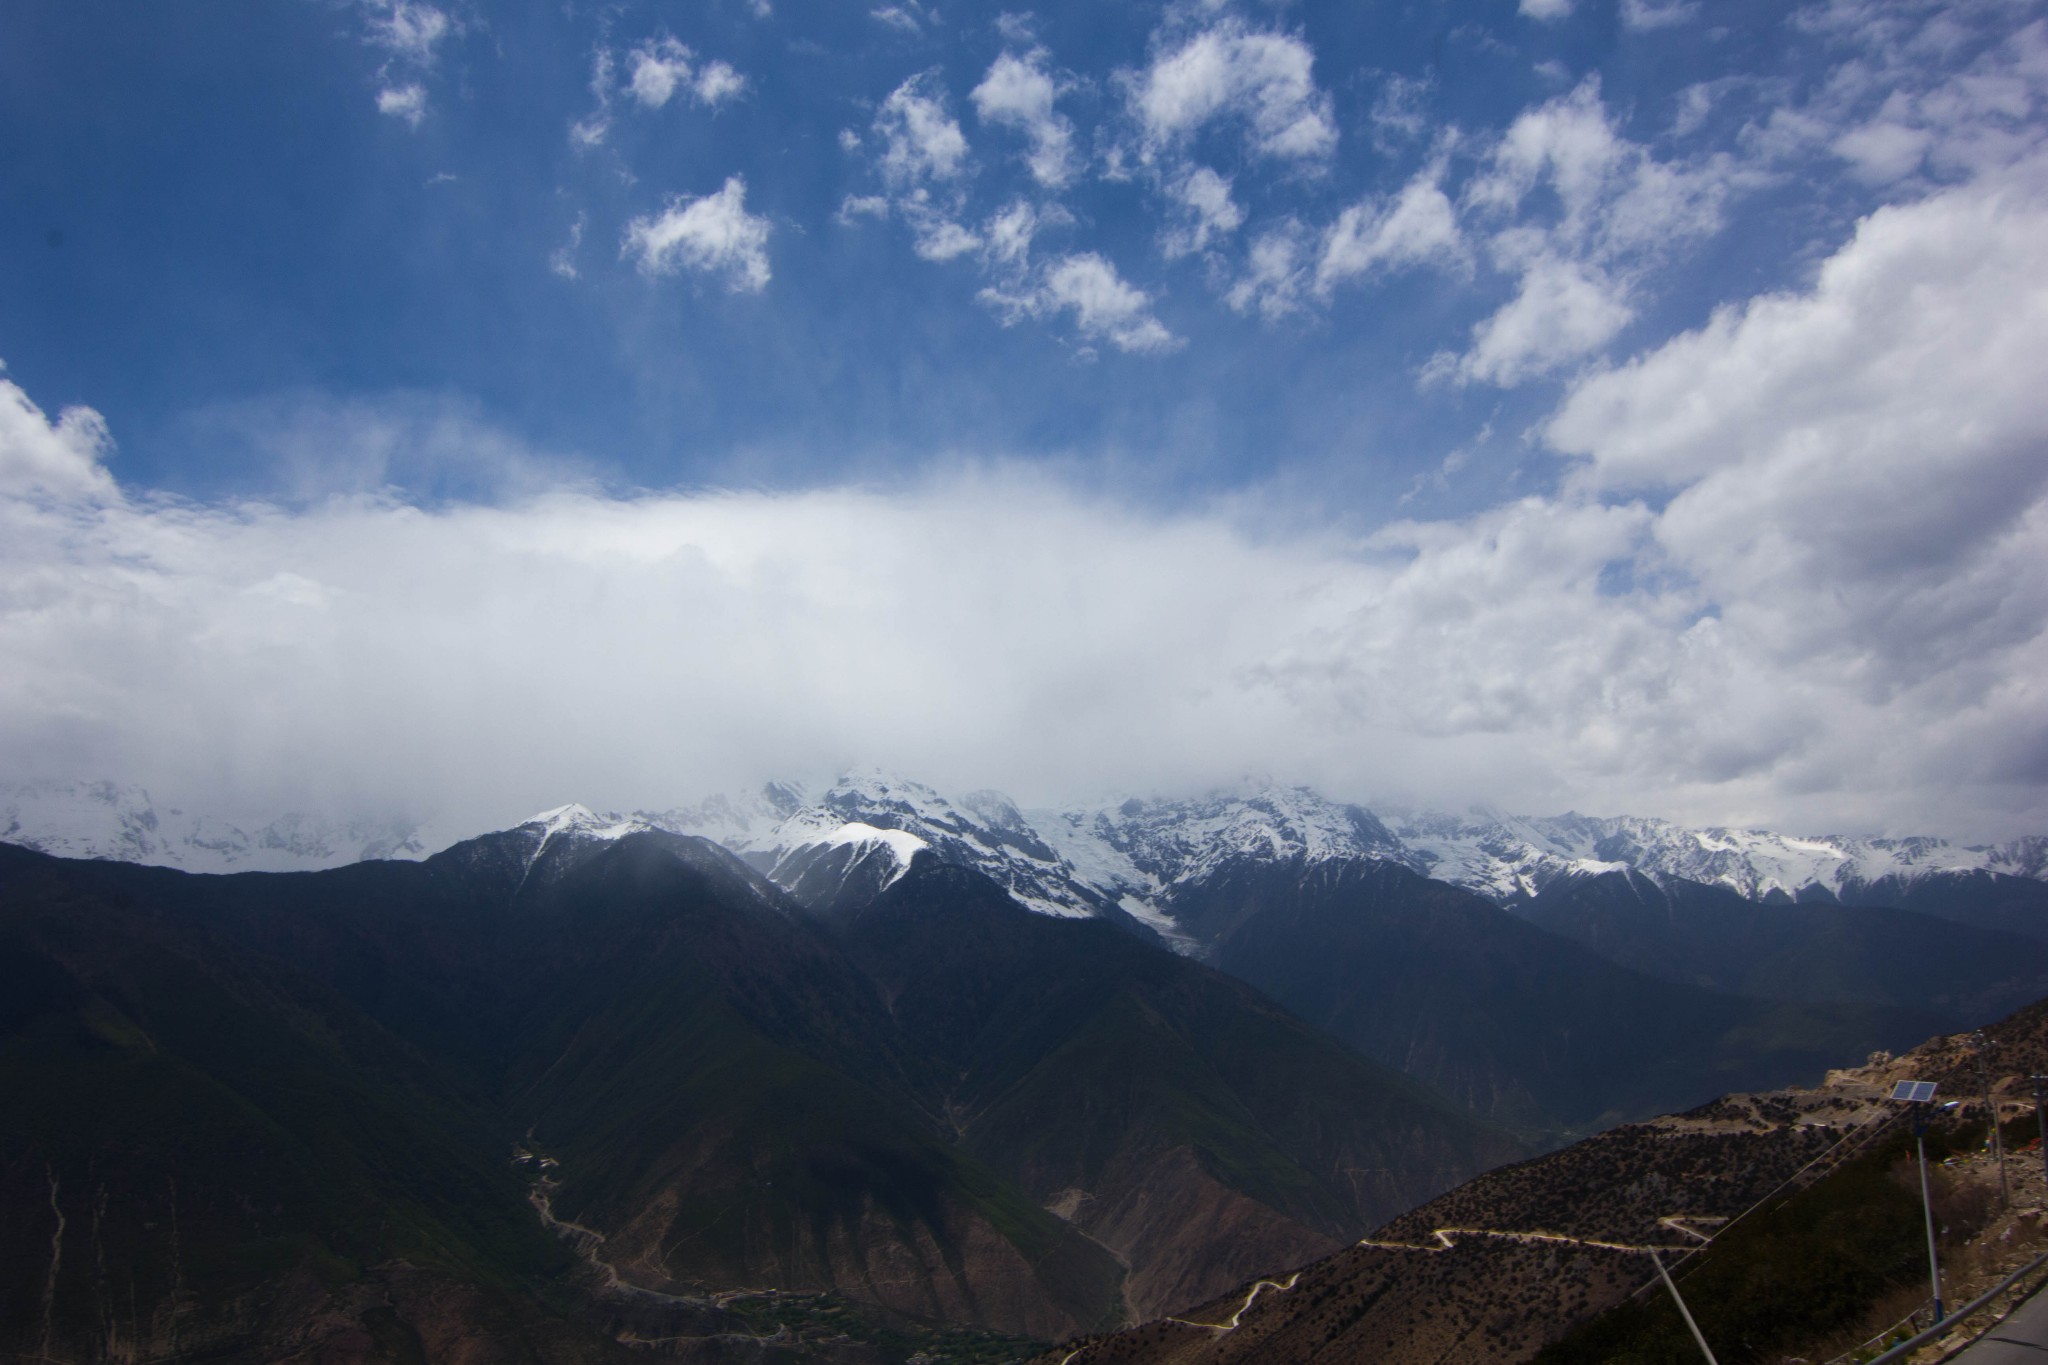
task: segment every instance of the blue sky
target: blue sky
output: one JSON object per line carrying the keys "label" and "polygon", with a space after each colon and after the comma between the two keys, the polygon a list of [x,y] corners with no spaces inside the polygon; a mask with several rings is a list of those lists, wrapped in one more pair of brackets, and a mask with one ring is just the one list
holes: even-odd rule
{"label": "blue sky", "polygon": [[[0,701],[0,763],[19,773],[145,778],[228,802],[423,799],[479,815],[491,801],[662,802],[791,764],[876,761],[975,786],[1185,786],[1259,772],[1372,794],[1989,836],[2048,823],[2040,525],[2048,418],[2025,373],[2040,319],[2045,7],[2027,0],[1823,0],[1801,5],[1635,0],[974,6],[757,0],[516,6],[420,0],[290,0],[197,7],[30,1],[0,11],[0,353],[13,403],[5,637],[22,665]],[[635,707],[686,697],[697,718],[630,741],[601,725],[455,782],[496,724],[620,680]],[[378,745],[425,713],[445,735]],[[155,707],[182,685],[176,736]],[[298,615],[246,614],[267,591]],[[261,695],[261,724],[221,699]]]}

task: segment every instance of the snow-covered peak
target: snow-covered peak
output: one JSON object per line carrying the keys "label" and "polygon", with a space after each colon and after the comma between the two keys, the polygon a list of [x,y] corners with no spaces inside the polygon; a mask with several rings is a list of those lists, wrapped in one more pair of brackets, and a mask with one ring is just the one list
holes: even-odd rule
{"label": "snow-covered peak", "polygon": [[847,822],[827,834],[810,842],[809,846],[843,847],[847,846],[878,847],[886,851],[894,860],[900,870],[906,870],[917,853],[931,847],[927,841],[903,830],[878,828],[861,822]]}
{"label": "snow-covered peak", "polygon": [[241,821],[158,801],[142,786],[105,781],[81,782],[44,780],[0,783],[0,840],[62,857],[99,858],[207,872],[312,870],[376,859],[420,859],[448,843],[405,818],[332,818],[292,812],[258,821]]}
{"label": "snow-covered peak", "polygon": [[1099,841],[1123,857],[1157,888],[1198,877],[1233,858],[1325,860],[1336,857],[1395,856],[1400,846],[1374,816],[1360,808],[1335,803],[1306,788],[1274,786],[1247,795],[1219,794],[1188,800],[1129,800],[1088,809],[1033,813],[1042,825],[1063,827],[1062,846],[1080,838]]}
{"label": "snow-covered peak", "polygon": [[[1504,903],[1526,900],[1559,876],[1627,870],[1726,886],[1753,900],[1825,896],[1864,900],[1874,885],[1947,873],[1992,872],[2048,880],[2048,838],[2028,838],[1997,846],[1966,846],[1935,838],[1866,839],[1798,836],[1757,829],[1688,826],[1647,817],[1517,816],[1479,805],[1459,813],[1381,806],[1376,813],[1300,788],[1259,782],[1188,799],[1133,798],[1027,811],[997,791],[950,794],[896,774],[870,769],[847,773],[817,792],[788,782],[664,811],[609,813],[575,803],[544,811],[519,825],[531,860],[552,844],[594,846],[642,829],[701,835],[771,874],[859,864],[885,886],[920,852],[985,873],[1027,906],[1062,917],[1127,912],[1178,943],[1181,933],[1168,910],[1177,890],[1233,860],[1387,858]],[[140,787],[109,782],[0,783],[0,839],[62,856],[110,858],[206,871],[313,869],[373,858],[420,858],[448,843],[405,821],[342,821],[295,814],[242,824],[154,800]],[[834,849],[852,850],[853,858],[820,859]]]}
{"label": "snow-covered peak", "polygon": [[851,828],[872,831],[861,838],[889,838],[907,866],[912,841],[945,861],[982,871],[1028,906],[1049,914],[1072,917],[1094,916],[1113,905],[1054,850],[1008,798],[983,790],[952,799],[931,786],[873,768],[845,773],[821,792],[811,796],[790,784],[772,784],[761,799],[741,802],[717,801],[642,817],[670,829],[717,839],[778,878],[814,864],[812,859],[790,857],[799,850],[834,840]]}
{"label": "snow-covered peak", "polygon": [[580,804],[570,803],[538,814],[521,823],[520,829],[537,827],[543,843],[560,836],[568,835],[610,842],[631,833],[649,830],[659,827],[645,817],[637,815],[624,816],[613,813],[598,813]]}

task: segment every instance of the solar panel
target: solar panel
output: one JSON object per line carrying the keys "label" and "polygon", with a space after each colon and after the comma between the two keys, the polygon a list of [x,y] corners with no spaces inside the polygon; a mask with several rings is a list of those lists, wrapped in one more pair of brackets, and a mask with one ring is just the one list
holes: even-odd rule
{"label": "solar panel", "polygon": [[1894,1101],[1917,1103],[1931,1102],[1936,1092],[1937,1086],[1935,1082],[1903,1080],[1896,1083],[1890,1097]]}

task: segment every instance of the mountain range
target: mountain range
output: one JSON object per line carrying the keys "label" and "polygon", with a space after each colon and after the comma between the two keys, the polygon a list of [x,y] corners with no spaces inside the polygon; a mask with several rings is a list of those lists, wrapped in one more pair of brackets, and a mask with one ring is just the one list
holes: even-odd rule
{"label": "mountain range", "polygon": [[[1380,858],[1511,906],[1530,900],[1558,878],[1624,870],[1725,888],[1751,901],[1897,905],[1918,897],[1931,914],[1951,905],[2006,897],[2030,910],[2048,905],[2048,835],[1973,846],[1930,837],[1888,839],[1790,835],[1757,829],[1695,828],[1649,817],[1516,817],[1479,807],[1460,815],[1391,806],[1374,811],[1322,797],[1306,788],[1267,785],[1191,799],[1127,798],[1028,811],[990,790],[947,796],[924,784],[883,773],[857,771],[813,792],[787,781],[686,806],[578,819],[702,835],[761,863],[860,825],[912,835],[947,859],[986,872],[1026,905],[1053,914],[1096,915],[1120,909],[1172,937],[1175,927],[1166,909],[1175,889],[1235,857]],[[341,820],[289,814],[240,821],[157,803],[144,788],[111,782],[26,781],[0,785],[0,839],[62,856],[110,858],[203,871],[308,870],[368,859],[420,858],[473,831],[437,832],[432,825],[393,817]]]}
{"label": "mountain range", "polygon": [[607,814],[572,805],[445,847],[403,822],[237,824],[157,807],[135,788],[24,783],[0,798],[0,1093],[30,1097],[0,1118],[0,1348],[51,1358],[108,1359],[203,1350],[228,1359],[331,1357],[361,1339],[396,1360],[432,1338],[567,1362],[657,1338],[711,1360],[750,1359],[793,1332],[801,1359],[875,1361],[875,1333],[970,1329],[1044,1341],[1178,1312],[1257,1274],[1330,1254],[1462,1179],[1577,1138],[1736,1091],[1764,1090],[1972,1024],[2048,994],[2048,895],[2032,845],[1829,843],[1626,821],[1377,814],[1293,789],[1028,811],[991,792],[949,798],[917,783],[865,773],[811,795],[789,784],[667,811]]}
{"label": "mountain range", "polygon": [[593,831],[557,818],[466,841],[420,862],[380,861],[309,873],[213,876],[0,847],[0,1094],[0,1329],[5,1350],[64,1359],[325,1356],[363,1332],[465,1332],[494,1351],[530,1338],[559,1341],[565,1359],[619,1337],[562,1307],[578,1272],[613,1314],[632,1308],[673,1339],[772,1338],[731,1299],[822,1294],[893,1323],[959,1323],[1046,1340],[1199,1301],[1263,1264],[1324,1254],[1421,1198],[1528,1149],[1516,1139],[1291,1016],[1242,983],[1109,924],[1031,914],[979,873],[921,854],[867,900],[805,903],[715,843],[659,830]]}
{"label": "mountain range", "polygon": [[[791,783],[658,812],[602,813],[566,805],[519,826],[547,845],[603,843],[642,832],[707,838],[814,910],[848,911],[886,891],[920,858],[976,872],[1043,917],[1101,921],[1237,976],[1377,1062],[1411,1076],[1540,1145],[1696,1102],[1720,1090],[1780,1084],[1867,1050],[1982,1021],[2048,991],[2048,882],[2006,868],[2037,868],[2038,841],[1968,850],[1933,840],[1828,842],[1751,832],[1690,831],[1659,821],[1378,815],[1296,788],[1027,811],[992,791],[950,798],[919,782],[860,772],[811,795]],[[390,824],[321,825],[303,818],[247,828],[160,811],[133,787],[16,786],[3,806],[9,838],[44,851],[158,862],[308,864],[415,854],[428,842],[418,830]]]}

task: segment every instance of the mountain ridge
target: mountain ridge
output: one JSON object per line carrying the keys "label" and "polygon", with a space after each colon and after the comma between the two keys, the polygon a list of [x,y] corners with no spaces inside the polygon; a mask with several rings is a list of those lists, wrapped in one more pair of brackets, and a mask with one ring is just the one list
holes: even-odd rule
{"label": "mountain ridge", "polygon": [[[710,838],[770,870],[778,858],[856,826],[911,834],[946,860],[984,871],[1030,908],[1060,916],[1130,916],[1173,942],[1179,930],[1161,906],[1172,885],[1199,879],[1224,859],[1246,855],[1386,858],[1507,905],[1526,903],[1557,877],[1626,870],[1719,886],[1758,901],[1830,900],[1844,904],[1896,904],[1918,886],[1962,876],[2048,884],[2048,836],[1963,845],[1934,837],[1878,838],[1791,835],[1769,830],[1689,826],[1648,816],[1513,816],[1479,806],[1458,815],[1391,805],[1377,809],[1329,800],[1307,788],[1276,786],[1183,799],[1139,798],[1029,809],[987,789],[948,797],[930,786],[876,771],[848,773],[815,795],[786,781],[675,808],[610,814],[568,806],[532,818],[582,810],[585,832],[607,825],[666,829]],[[237,823],[154,802],[144,788],[103,783],[23,782],[0,786],[0,839],[62,856],[97,857],[207,871],[308,869],[378,858],[420,859],[435,851],[442,836],[426,825],[401,819],[322,820],[301,814]]]}

